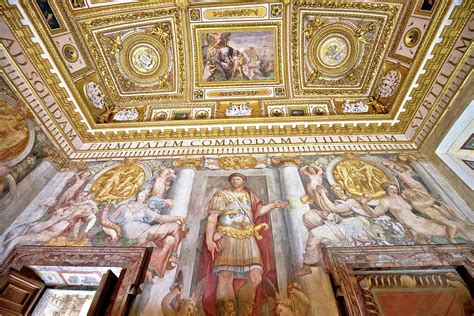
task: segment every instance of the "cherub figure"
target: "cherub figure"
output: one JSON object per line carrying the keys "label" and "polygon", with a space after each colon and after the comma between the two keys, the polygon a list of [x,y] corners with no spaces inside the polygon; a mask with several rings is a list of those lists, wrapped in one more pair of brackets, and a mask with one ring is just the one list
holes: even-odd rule
{"label": "cherub figure", "polygon": [[303,291],[301,285],[295,282],[291,282],[287,287],[287,297],[283,299],[271,282],[268,279],[267,281],[274,290],[275,291],[276,303],[275,312],[277,316],[305,316],[308,314],[311,304],[311,303],[308,297]]}
{"label": "cherub figure", "polygon": [[237,301],[235,298],[231,297],[232,298],[228,298],[224,303],[223,301],[222,311],[220,314],[220,316],[236,316],[236,313]]}
{"label": "cherub figure", "polygon": [[162,198],[165,194],[170,188],[172,184],[172,183],[176,178],[175,171],[172,169],[168,168],[164,168],[159,171],[158,174],[155,179],[153,185],[153,196],[155,197]]}
{"label": "cherub figure", "polygon": [[182,299],[181,296],[183,289],[183,280],[182,271],[179,271],[176,277],[175,282],[170,288],[170,292],[166,294],[161,303],[162,312],[164,316],[191,316],[198,315],[199,310],[199,306],[198,306],[204,292],[206,279],[204,279],[198,283],[195,289],[191,298]]}
{"label": "cherub figure", "polygon": [[311,166],[305,166],[300,168],[300,172],[309,180],[306,184],[306,191],[310,198],[319,208],[323,210],[327,210],[325,203],[321,197],[320,191],[325,191],[323,184],[323,177],[324,173],[321,167],[315,166],[309,165]]}

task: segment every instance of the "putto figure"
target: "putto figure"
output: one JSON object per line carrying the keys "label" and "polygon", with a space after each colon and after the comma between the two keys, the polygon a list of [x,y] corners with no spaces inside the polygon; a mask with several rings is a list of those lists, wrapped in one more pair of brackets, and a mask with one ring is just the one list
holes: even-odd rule
{"label": "putto figure", "polygon": [[251,190],[244,185],[248,178],[240,173],[233,173],[228,178],[230,186],[219,191],[214,194],[209,204],[205,241],[205,247],[201,260],[200,279],[209,274],[209,278],[204,295],[203,304],[208,315],[217,315],[215,301],[222,312],[225,307],[225,303],[236,298],[238,306],[238,315],[242,314],[251,307],[260,305],[255,300],[258,289],[263,277],[273,278],[274,269],[271,254],[271,243],[268,222],[268,212],[275,208],[285,208],[289,204],[285,201],[277,200],[265,205],[259,197]]}

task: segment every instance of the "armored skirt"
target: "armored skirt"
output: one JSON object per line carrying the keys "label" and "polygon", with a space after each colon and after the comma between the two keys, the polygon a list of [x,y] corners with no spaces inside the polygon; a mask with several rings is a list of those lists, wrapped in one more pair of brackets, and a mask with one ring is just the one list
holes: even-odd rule
{"label": "armored skirt", "polygon": [[213,272],[217,274],[222,271],[234,272],[234,277],[239,278],[243,278],[245,273],[253,269],[262,269],[262,261],[256,238],[249,194],[246,192],[235,192],[225,189],[216,193],[211,200],[208,212],[219,214],[218,225],[213,240],[221,246],[221,251],[217,253],[213,267]]}

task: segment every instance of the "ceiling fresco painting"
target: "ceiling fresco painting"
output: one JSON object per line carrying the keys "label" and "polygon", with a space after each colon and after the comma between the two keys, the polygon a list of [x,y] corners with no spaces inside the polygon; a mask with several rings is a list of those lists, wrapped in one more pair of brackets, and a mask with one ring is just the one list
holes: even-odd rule
{"label": "ceiling fresco painting", "polygon": [[12,2],[2,1],[0,54],[1,72],[5,81],[15,87],[15,95],[27,105],[53,141],[72,160],[135,157],[213,155],[257,153],[371,151],[417,150],[472,69],[472,3],[468,1],[377,1],[317,2],[313,1],[223,2],[141,2],[20,0]]}

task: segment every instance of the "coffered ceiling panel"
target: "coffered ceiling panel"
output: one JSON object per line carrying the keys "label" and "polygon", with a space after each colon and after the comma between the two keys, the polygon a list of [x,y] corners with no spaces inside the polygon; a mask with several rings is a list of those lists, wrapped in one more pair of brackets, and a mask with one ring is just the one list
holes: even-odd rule
{"label": "coffered ceiling panel", "polygon": [[428,94],[445,63],[450,60],[454,66],[441,88],[454,84],[453,92],[461,86],[471,69],[472,33],[472,2],[459,0],[443,1],[411,0],[349,1],[200,1],[154,2],[70,0],[1,1],[0,21],[2,36],[0,47],[1,75],[8,84],[16,88],[17,98],[29,106],[37,119],[61,149],[72,159],[94,159],[104,157],[222,154],[263,152],[366,151],[391,151],[416,149],[430,131],[423,127],[436,122],[446,105],[437,110],[444,89],[426,107]]}

